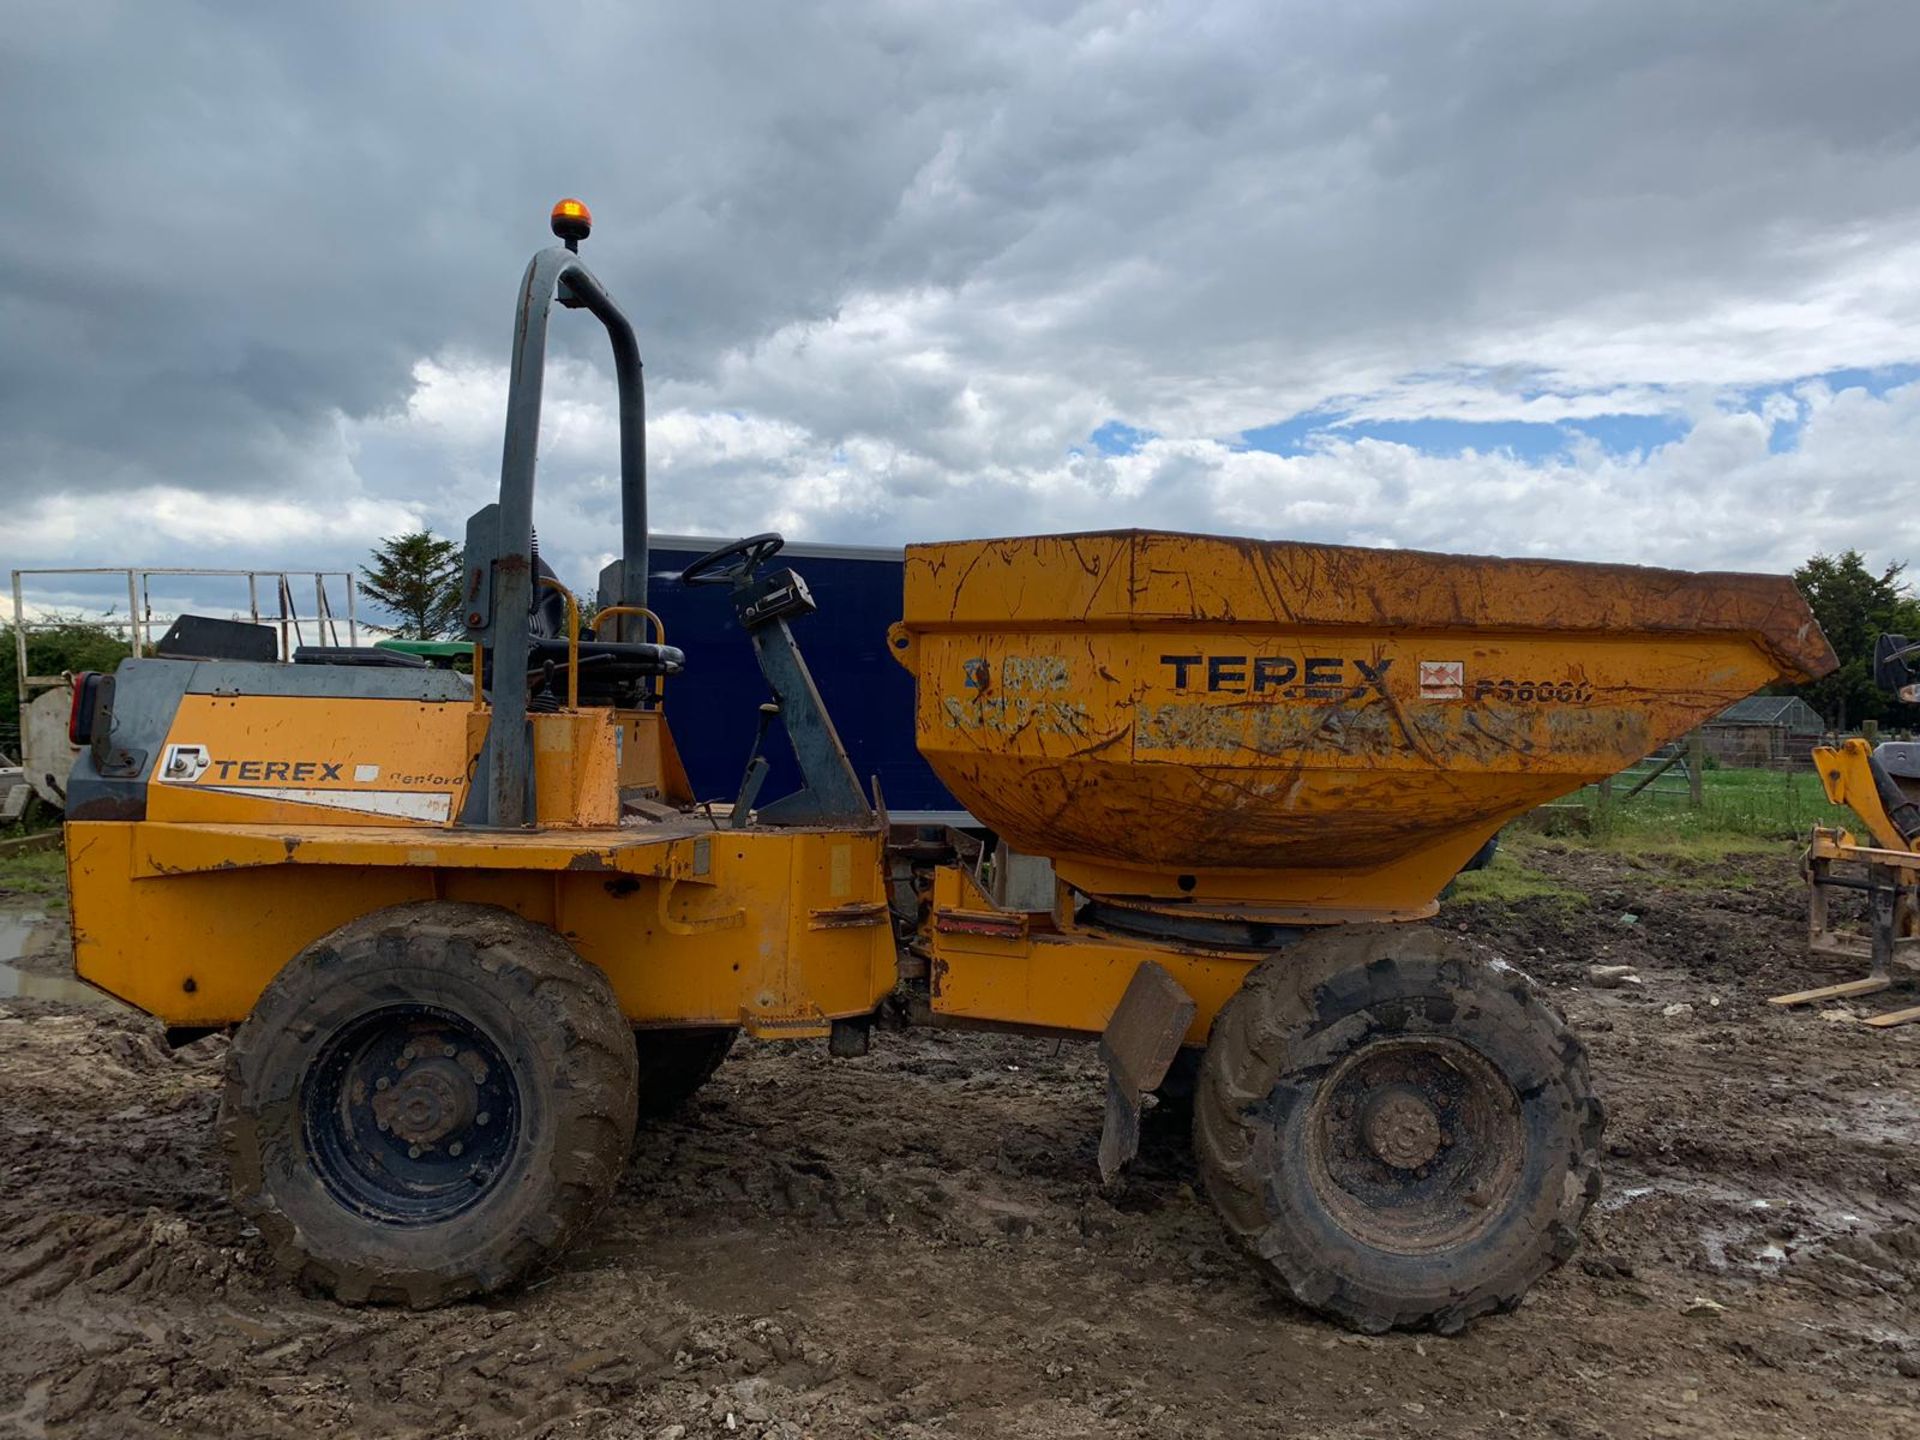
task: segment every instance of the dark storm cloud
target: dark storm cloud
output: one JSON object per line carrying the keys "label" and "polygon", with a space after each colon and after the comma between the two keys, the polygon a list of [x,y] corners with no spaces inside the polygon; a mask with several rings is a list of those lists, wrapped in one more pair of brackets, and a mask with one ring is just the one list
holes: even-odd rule
{"label": "dark storm cloud", "polygon": [[[919,4],[864,0],[822,5],[65,3],[9,6],[0,60],[0,490],[35,555],[97,553],[128,495],[168,486],[217,509],[293,493],[351,516],[308,548],[351,556],[364,529],[422,516],[447,531],[484,490],[498,431],[487,368],[504,362],[514,281],[558,194],[583,194],[600,221],[588,255],[637,320],[667,430],[660,506],[684,528],[726,529],[773,509],[803,529],[895,537],[903,525],[1011,529],[1055,519],[1179,519],[1254,527],[1318,483],[1292,471],[1201,482],[1243,462],[1203,444],[1345,395],[1406,412],[1513,406],[1537,392],[1691,394],[1920,357],[1920,288],[1890,257],[1920,253],[1919,11],[1903,3],[1158,4]],[[1327,445],[1333,491],[1383,487],[1350,531],[1417,544],[1430,534],[1393,528],[1435,486],[1450,527],[1511,510],[1503,478]],[[605,452],[558,443],[548,480],[556,533],[590,559]],[[1128,461],[1067,458],[1112,417],[1171,438]],[[163,531],[182,559],[248,535],[199,515]],[[445,365],[456,423],[420,415],[422,362]],[[300,553],[299,513],[261,513],[259,548]],[[556,345],[593,357],[592,336],[565,325]]]}
{"label": "dark storm cloud", "polygon": [[863,244],[920,162],[911,120],[917,86],[907,40],[807,23],[796,7],[773,7],[716,32],[694,6],[643,21],[621,7],[95,5],[83,2],[17,13],[0,65],[0,107],[10,141],[0,153],[0,288],[10,340],[0,357],[0,469],[12,494],[48,483],[98,489],[149,476],[213,487],[277,488],[302,457],[327,474],[331,414],[364,415],[400,402],[413,360],[448,346],[492,354],[504,348],[516,269],[541,235],[546,208],[561,192],[590,194],[603,222],[592,252],[644,324],[664,370],[695,370],[727,344],[834,303]]}

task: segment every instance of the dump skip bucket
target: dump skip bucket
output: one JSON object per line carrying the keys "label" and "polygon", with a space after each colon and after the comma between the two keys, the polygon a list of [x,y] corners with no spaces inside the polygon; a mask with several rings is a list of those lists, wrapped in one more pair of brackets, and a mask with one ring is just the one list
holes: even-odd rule
{"label": "dump skip bucket", "polygon": [[932,767],[972,814],[1020,851],[1051,858],[1063,880],[1089,896],[1230,917],[1321,922],[1425,914],[1458,867],[1508,819],[1621,769],[1767,683],[1818,678],[1837,661],[1793,583],[1784,577],[1446,555],[1130,531],[909,546],[902,621],[890,636],[894,655],[917,676],[916,741]]}

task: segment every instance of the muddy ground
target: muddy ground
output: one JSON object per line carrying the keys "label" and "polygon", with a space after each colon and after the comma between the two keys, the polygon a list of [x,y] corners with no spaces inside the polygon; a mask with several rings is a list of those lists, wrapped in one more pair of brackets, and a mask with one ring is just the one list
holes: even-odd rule
{"label": "muddy ground", "polygon": [[[1589,1044],[1610,1113],[1606,1190],[1576,1259],[1511,1316],[1481,1320],[1461,1338],[1353,1336],[1287,1306],[1246,1273],[1215,1227],[1176,1115],[1151,1116],[1143,1160],[1122,1192],[1105,1196],[1093,1180],[1100,1077],[1088,1047],[976,1035],[879,1036],[869,1058],[833,1062],[820,1047],[743,1046],[682,1118],[644,1130],[630,1174],[590,1244],[534,1286],[496,1301],[423,1314],[348,1310],[291,1293],[264,1267],[260,1241],[227,1205],[212,1125],[222,1040],[170,1054],[149,1022],[63,998],[0,998],[0,1434],[12,1436],[1080,1436],[1913,1436],[1920,1433],[1920,1027],[1875,1033],[1846,1018],[1771,1012],[1766,994],[1817,982],[1802,953],[1800,893],[1786,854],[1734,864],[1638,860],[1549,848],[1527,862],[1584,897],[1450,905],[1444,915],[1545,981]],[[29,937],[26,981],[60,971],[58,911]],[[1632,962],[1643,984],[1604,991],[1586,983],[1592,962]],[[15,922],[56,900],[0,895]]]}

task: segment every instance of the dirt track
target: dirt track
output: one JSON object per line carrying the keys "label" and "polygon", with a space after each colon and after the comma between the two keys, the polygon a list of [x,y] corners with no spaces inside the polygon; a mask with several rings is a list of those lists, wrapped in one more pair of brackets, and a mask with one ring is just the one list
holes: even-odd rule
{"label": "dirt track", "polygon": [[[1747,861],[1743,889],[1706,875],[1571,852],[1536,857],[1592,903],[1454,906],[1444,914],[1547,983],[1588,1042],[1611,1119],[1606,1189],[1577,1259],[1512,1316],[1481,1321],[1460,1338],[1351,1336],[1276,1302],[1239,1266],[1200,1195],[1178,1116],[1152,1116],[1143,1161],[1117,1198],[1093,1182],[1099,1075],[1088,1048],[991,1036],[881,1036],[865,1060],[831,1062],[821,1048],[742,1047],[683,1117],[643,1131],[631,1173],[592,1244],[524,1293],[429,1314],[347,1310],[292,1294],[263,1268],[259,1244],[227,1205],[211,1127],[222,1041],[170,1054],[144,1020],[49,1000],[0,1000],[0,1434],[72,1436],[1066,1436],[1911,1436],[1920,1432],[1920,1026],[1889,1033],[1764,1007],[1766,993],[1817,982],[1801,954],[1799,893],[1787,858]],[[1602,992],[1584,983],[1593,961],[1635,962],[1645,985]],[[46,950],[21,968],[55,974],[60,958]]]}

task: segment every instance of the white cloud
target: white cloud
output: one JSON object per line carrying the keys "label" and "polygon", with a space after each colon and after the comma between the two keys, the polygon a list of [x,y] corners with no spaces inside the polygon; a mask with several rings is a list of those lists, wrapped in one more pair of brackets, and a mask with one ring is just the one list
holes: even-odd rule
{"label": "white cloud", "polygon": [[[1784,568],[1815,549],[1857,544],[1877,561],[1916,555],[1912,386],[1877,396],[1806,377],[1920,362],[1920,143],[1910,122],[1920,11],[1886,0],[1831,7],[1753,0],[1740,18],[1653,1],[1340,7],[1114,0],[931,7],[847,0],[827,20],[806,7],[563,7],[565,19],[533,28],[482,0],[447,18],[408,9],[215,8],[183,28],[154,8],[75,0],[55,18],[20,17],[0,66],[0,123],[21,142],[0,152],[0,308],[12,343],[0,348],[0,566],[53,559],[347,563],[383,532],[422,522],[454,536],[497,484],[509,300],[549,201],[571,189],[600,215],[586,256],[635,317],[648,365],[655,527],[721,535],[773,527],[844,542],[1146,523],[1372,543]],[[556,314],[538,513],[544,550],[578,580],[603,556],[616,511],[611,387],[596,326]],[[1569,425],[1555,454],[1431,453],[1367,431],[1386,421]],[[1241,450],[1234,435],[1307,415],[1325,420],[1298,456]],[[1132,455],[1095,454],[1087,437],[1111,418],[1152,434]],[[1619,416],[1658,420],[1632,450],[1581,437]],[[83,288],[48,270],[48,235],[87,270]],[[551,144],[563,78],[567,148]]]}
{"label": "white cloud", "polygon": [[[1021,417],[1037,388],[1044,406],[1100,411],[1099,397],[976,375],[969,381],[922,354],[918,375],[937,377],[923,445],[855,426],[872,397],[854,393],[794,406],[808,354],[837,382],[889,363],[889,331],[864,312],[761,355],[760,390],[794,408],[838,415],[843,424],[826,434],[760,413],[694,408],[700,387],[669,387],[652,429],[654,528],[663,532],[733,534],[778,527],[795,536],[855,543],[1135,525],[1489,553],[1538,554],[1703,568],[1789,569],[1815,550],[1858,546],[1881,559],[1920,555],[1920,382],[1879,394],[1818,384],[1767,393],[1751,404],[1723,391],[1671,442],[1622,452],[1573,440],[1554,455],[1523,457],[1494,446],[1446,456],[1334,426],[1315,435],[1303,454],[1276,456],[1210,434],[1149,437],[1128,455],[1064,454],[1039,437],[1023,450]],[[567,572],[584,578],[605,558],[607,529],[616,515],[610,385],[586,368],[562,371],[558,441],[546,450],[539,519],[544,549]],[[462,435],[483,501],[492,482],[479,467],[496,459],[504,376],[498,369],[435,363],[418,370],[424,397],[402,420],[381,422],[388,437],[445,428],[444,413],[476,416]],[[1622,413],[1622,402],[1604,397],[1563,397],[1517,419]],[[460,514],[438,511],[428,518],[456,534]],[[846,360],[851,352],[874,348],[873,361]]]}
{"label": "white cloud", "polygon": [[[419,505],[383,497],[318,492],[305,498],[260,499],[210,495],[183,487],[153,486],[110,497],[53,494],[12,508],[7,537],[16,554],[49,564],[64,561],[103,564],[175,564],[160,558],[188,546],[211,564],[232,564],[212,558],[220,552],[247,552],[271,557],[305,546],[319,546],[418,529],[424,521]],[[111,510],[111,526],[103,526],[104,510]]]}

